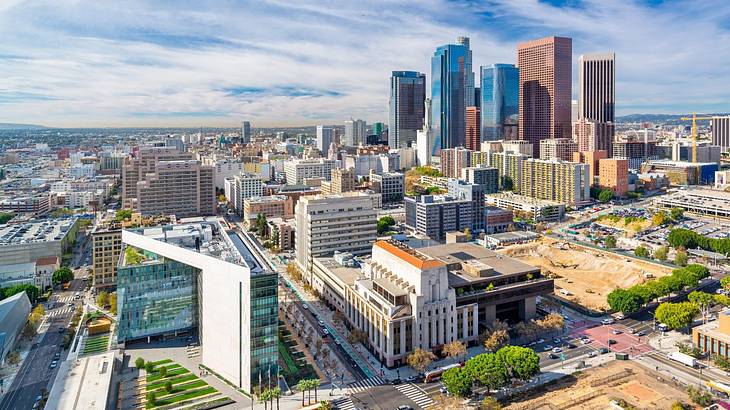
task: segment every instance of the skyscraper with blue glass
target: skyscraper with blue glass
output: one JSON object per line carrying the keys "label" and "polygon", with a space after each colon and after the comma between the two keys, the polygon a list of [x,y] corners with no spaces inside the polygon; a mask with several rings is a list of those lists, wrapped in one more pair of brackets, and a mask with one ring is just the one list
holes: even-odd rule
{"label": "skyscraper with blue glass", "polygon": [[518,126],[519,120],[518,116],[519,96],[519,69],[512,64],[495,64],[487,66],[482,66],[480,70],[481,92],[481,133],[483,141],[491,141],[504,139],[513,140],[518,138]]}
{"label": "skyscraper with blue glass", "polygon": [[434,138],[433,143],[429,150],[432,156],[437,156],[442,148],[453,148],[465,145],[465,132],[466,78],[466,64],[469,53],[468,47],[461,44],[449,44],[437,48],[432,58],[432,126]]}
{"label": "skyscraper with blue glass", "polygon": [[393,71],[391,78],[389,110],[388,144],[390,148],[402,148],[416,144],[417,131],[423,129],[424,115],[424,104],[426,88],[426,77],[423,73],[411,71]]}

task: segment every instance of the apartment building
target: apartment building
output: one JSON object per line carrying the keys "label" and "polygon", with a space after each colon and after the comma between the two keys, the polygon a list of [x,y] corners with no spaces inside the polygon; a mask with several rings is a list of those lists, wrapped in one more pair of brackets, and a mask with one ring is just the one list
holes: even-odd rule
{"label": "apartment building", "polygon": [[406,228],[418,234],[426,236],[438,241],[444,240],[447,232],[458,231],[462,232],[466,229],[472,229],[475,217],[473,213],[474,205],[470,199],[458,199],[448,196],[423,195],[418,197],[405,197]]}
{"label": "apartment building", "polygon": [[243,173],[232,178],[227,178],[224,182],[224,191],[227,199],[239,215],[242,215],[244,202],[247,198],[260,197],[263,195],[263,182],[260,175],[251,173]]}
{"label": "apartment building", "polygon": [[166,215],[173,214],[179,217],[188,217],[210,215],[215,215],[217,202],[215,197],[214,178],[214,171],[212,167],[204,166],[197,160],[178,160],[176,161],[162,161],[155,164],[154,171],[146,174],[143,179],[136,184],[137,191],[135,209],[143,215]]}
{"label": "apartment building", "polygon": [[558,159],[564,161],[571,161],[574,152],[578,151],[578,144],[569,138],[554,138],[541,140],[539,143],[540,147],[540,159],[545,160],[549,160]]}
{"label": "apartment building", "polygon": [[331,173],[331,181],[323,181],[321,185],[322,194],[326,195],[331,194],[339,194],[345,192],[350,192],[355,190],[355,172],[354,168],[343,169],[339,168],[334,168]]}
{"label": "apartment building", "polygon": [[331,179],[331,173],[337,161],[323,158],[317,159],[295,159],[284,162],[284,171],[286,178],[287,185],[303,185],[306,178],[321,178],[328,181]]}
{"label": "apartment building", "polygon": [[194,156],[192,153],[182,152],[173,147],[145,146],[140,146],[137,151],[135,157],[127,157],[122,168],[122,194],[123,206],[126,208],[135,208],[135,201],[138,194],[137,183],[144,180],[148,173],[154,173],[159,162],[166,161],[193,160]]}
{"label": "apartment building", "polygon": [[546,221],[561,221],[565,213],[565,204],[533,198],[508,192],[486,195],[486,202],[487,206],[493,206],[504,209],[511,210],[515,215],[520,214],[537,222]]}
{"label": "apartment building", "polygon": [[582,203],[590,199],[590,191],[589,168],[587,164],[583,164],[556,160],[547,161],[531,159],[522,162],[522,168],[517,193],[535,198],[558,202],[573,205]]}
{"label": "apartment building", "polygon": [[347,252],[357,255],[369,253],[377,234],[377,215],[373,207],[373,202],[370,195],[355,192],[328,196],[321,195],[301,197],[295,207],[296,241],[296,256],[299,267],[308,273],[312,271],[312,258],[331,255],[335,252]]}
{"label": "apartment building", "polygon": [[287,212],[287,197],[283,195],[274,195],[270,196],[264,196],[245,198],[242,213],[242,219],[247,226],[250,226],[251,222],[255,220],[260,213],[268,218],[280,218],[287,219],[292,217],[291,213]]}
{"label": "apartment building", "polygon": [[602,123],[582,118],[577,121],[573,122],[572,129],[573,140],[577,142],[577,151],[605,151],[609,154],[613,152],[613,143],[615,128],[613,123]]}
{"label": "apartment building", "polygon": [[623,197],[628,191],[628,160],[612,158],[613,159],[603,159],[599,160],[599,187],[604,188],[611,189],[616,196]]}
{"label": "apartment building", "polygon": [[382,195],[382,199],[383,203],[398,203],[403,201],[404,195],[405,177],[403,173],[397,173],[385,172],[381,174],[378,174],[371,172],[370,177],[370,184],[373,191]]}
{"label": "apartment building", "polygon": [[455,178],[460,177],[462,169],[471,166],[471,155],[472,151],[461,147],[454,148],[442,149],[440,154],[441,160],[440,164],[441,170],[441,174],[446,177]]}
{"label": "apartment building", "polygon": [[499,188],[499,173],[497,168],[490,167],[483,165],[479,166],[469,167],[461,169],[461,179],[470,183],[480,185],[484,193],[487,194],[498,192]]}

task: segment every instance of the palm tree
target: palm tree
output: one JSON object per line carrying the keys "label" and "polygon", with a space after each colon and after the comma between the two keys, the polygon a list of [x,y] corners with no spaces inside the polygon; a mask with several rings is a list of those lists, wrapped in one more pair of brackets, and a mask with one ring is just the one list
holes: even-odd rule
{"label": "palm tree", "polygon": [[[277,409],[278,410],[279,408],[279,400],[282,394],[282,392],[281,388],[277,386],[276,388],[270,389],[271,395],[271,400],[276,399]],[[273,401],[272,403],[272,410],[273,410]]]}
{"label": "palm tree", "polygon": [[321,383],[319,379],[311,379],[312,387],[314,389],[315,395],[315,403],[317,400],[317,390]]}
{"label": "palm tree", "polygon": [[259,396],[259,400],[263,402],[265,407],[265,410],[268,408],[268,402],[271,398],[272,394],[271,389],[265,389]]}
{"label": "palm tree", "polygon": [[304,406],[304,393],[307,388],[308,390],[308,381],[304,379],[302,379],[297,383],[297,387],[302,393],[302,406]]}

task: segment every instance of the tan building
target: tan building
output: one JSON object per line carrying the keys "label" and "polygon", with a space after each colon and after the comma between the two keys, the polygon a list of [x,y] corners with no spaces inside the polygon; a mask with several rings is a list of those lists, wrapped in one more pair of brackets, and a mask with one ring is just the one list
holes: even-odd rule
{"label": "tan building", "polygon": [[217,202],[215,197],[214,178],[214,171],[213,167],[201,165],[200,161],[194,160],[179,160],[177,161],[163,161],[156,164],[154,172],[146,174],[143,180],[137,183],[137,196],[135,209],[144,216],[157,215],[175,215],[179,218],[211,215],[215,215]]}
{"label": "tan building", "polygon": [[334,168],[331,173],[331,181],[322,181],[321,186],[322,194],[328,195],[329,194],[339,194],[345,192],[350,192],[355,190],[355,172],[354,168],[343,169],[339,168]]}
{"label": "tan building", "polygon": [[533,144],[533,157],[539,157],[539,141],[554,138],[570,138],[571,131],[572,39],[563,37],[550,37],[518,44],[517,57],[519,72],[519,139],[528,141]]}
{"label": "tan building", "polygon": [[573,139],[577,144],[577,151],[605,151],[611,154],[613,149],[614,127],[614,123],[602,123],[585,119],[580,119],[572,124],[572,129]]}
{"label": "tan building", "polygon": [[262,214],[268,218],[278,218],[287,219],[292,217],[292,215],[286,213],[287,205],[286,207],[287,197],[282,195],[274,195],[274,196],[253,197],[244,200],[243,213],[243,220],[246,225],[250,226],[251,222],[255,220],[258,215]]}
{"label": "tan building", "polygon": [[726,358],[730,358],[730,310],[726,310],[718,314],[718,319],[697,327],[692,328],[692,337],[693,345],[700,349],[701,352],[710,354],[713,356],[718,355]]}
{"label": "tan building", "polygon": [[603,188],[607,188],[612,190],[616,196],[624,196],[628,191],[628,160],[624,159],[613,159],[601,159],[599,162],[599,186]]}
{"label": "tan building", "polygon": [[480,108],[471,106],[473,107],[466,107],[466,141],[465,146],[466,148],[474,151],[479,150],[481,141],[481,131]]}
{"label": "tan building", "polygon": [[579,72],[579,112],[577,116],[601,123],[613,123],[615,116],[615,53],[597,53],[581,55],[578,62]]}
{"label": "tan building", "polygon": [[556,159],[564,161],[572,161],[573,153],[577,151],[577,145],[571,138],[556,138],[552,139],[540,140],[540,159],[545,160],[551,160]]}
{"label": "tan building", "polygon": [[584,163],[589,165],[589,178],[592,186],[596,182],[595,177],[599,175],[599,160],[608,158],[608,151],[584,151],[582,152],[573,152],[573,162],[577,162]]}
{"label": "tan building", "polygon": [[122,170],[122,192],[123,206],[126,208],[134,208],[136,199],[138,194],[137,187],[137,183],[145,179],[146,174],[155,172],[155,168],[158,163],[162,161],[185,160],[190,160],[194,159],[193,153],[182,152],[173,147],[141,146],[135,156],[126,158]]}
{"label": "tan building", "polygon": [[554,160],[549,161],[543,160],[536,160],[531,158],[522,162],[521,171],[517,193],[535,198],[572,205],[577,205],[590,199],[590,186],[588,166],[584,164]]}
{"label": "tan building", "polygon": [[35,263],[35,276],[34,285],[42,290],[52,286],[52,277],[54,272],[60,268],[60,258],[57,256],[49,256],[37,259]]}
{"label": "tan building", "polygon": [[457,178],[461,177],[461,170],[470,166],[471,162],[472,151],[461,147],[456,148],[442,149],[440,153],[441,159],[440,163],[441,173],[444,177]]}

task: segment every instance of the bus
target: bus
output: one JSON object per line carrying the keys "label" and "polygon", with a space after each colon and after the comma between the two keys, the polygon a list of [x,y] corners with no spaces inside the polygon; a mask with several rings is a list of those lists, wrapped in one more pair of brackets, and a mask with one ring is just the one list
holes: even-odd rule
{"label": "bus", "polygon": [[710,390],[716,394],[725,398],[730,397],[730,386],[717,381],[708,381],[707,386]]}
{"label": "bus", "polygon": [[449,365],[445,366],[426,372],[424,378],[424,382],[427,383],[439,380],[444,372],[447,370],[458,367],[462,367],[464,363],[456,363]]}

